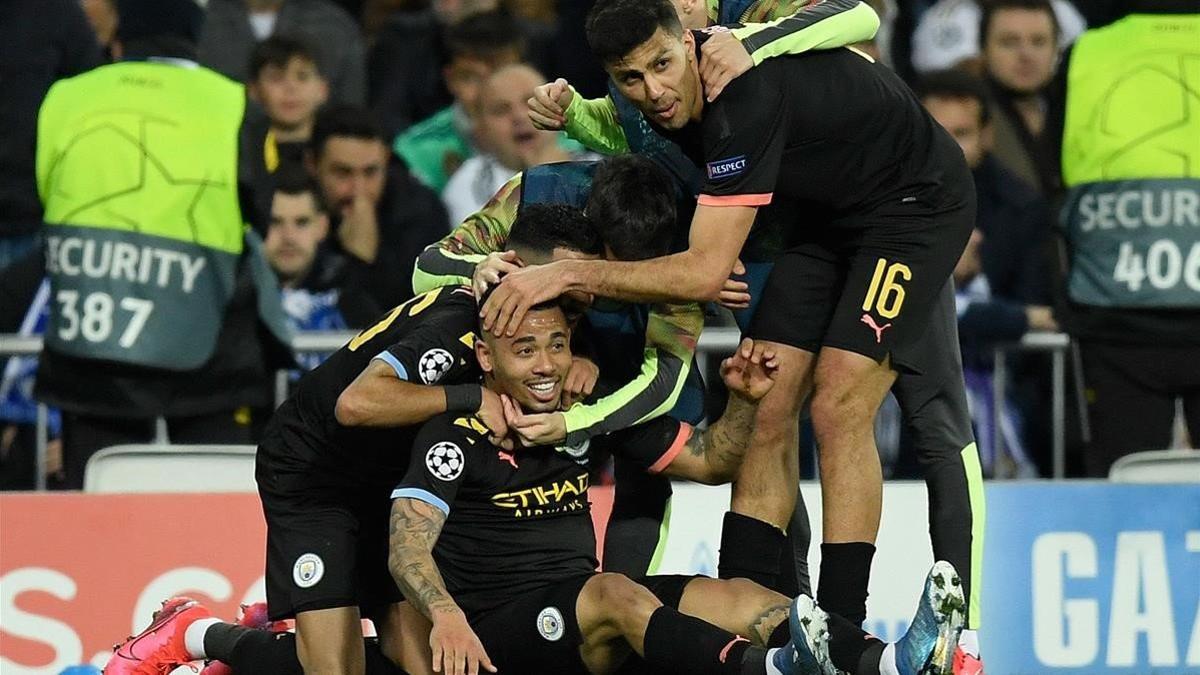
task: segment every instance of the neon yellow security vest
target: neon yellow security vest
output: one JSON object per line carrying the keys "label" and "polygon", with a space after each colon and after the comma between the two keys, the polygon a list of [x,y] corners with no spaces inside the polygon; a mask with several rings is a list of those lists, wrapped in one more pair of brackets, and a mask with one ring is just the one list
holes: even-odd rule
{"label": "neon yellow security vest", "polygon": [[197,369],[213,354],[244,246],[251,245],[250,266],[259,291],[259,310],[278,337],[284,319],[269,305],[279,299],[256,239],[247,237],[238,197],[238,136],[244,110],[243,87],[194,63],[166,60],[115,63],[54,84],[43,103],[38,122],[37,181],[46,216],[45,254],[53,301],[45,339],[48,347],[66,355],[177,370]]}
{"label": "neon yellow security vest", "polygon": [[1069,294],[1074,302],[1101,307],[1137,309],[1159,308],[1200,309],[1200,14],[1166,15],[1131,15],[1105,28],[1088,31],[1075,43],[1069,67],[1062,164],[1064,182],[1069,191],[1062,216],[1070,253]]}

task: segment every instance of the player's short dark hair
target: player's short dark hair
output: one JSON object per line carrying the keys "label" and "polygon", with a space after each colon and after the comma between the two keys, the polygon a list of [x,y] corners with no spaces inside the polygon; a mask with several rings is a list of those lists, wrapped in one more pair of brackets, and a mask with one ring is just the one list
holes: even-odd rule
{"label": "player's short dark hair", "polygon": [[669,251],[677,217],[674,187],[665,172],[651,160],[635,154],[610,157],[603,161],[594,174],[592,190],[587,205],[587,213],[602,239],[616,257],[621,260],[641,260],[666,255]]}
{"label": "player's short dark hair", "polygon": [[294,57],[310,63],[321,73],[315,50],[311,44],[300,38],[280,35],[274,35],[257,44],[251,55],[249,81],[256,81],[268,66],[280,68],[285,68]]}
{"label": "player's short dark hair", "polygon": [[590,255],[603,255],[603,241],[591,220],[581,209],[565,204],[558,203],[544,204],[532,203],[521,205],[508,237],[509,248],[520,248],[548,256],[557,248],[564,248]]}
{"label": "player's short dark hair", "polygon": [[1017,10],[1044,11],[1050,18],[1053,31],[1056,37],[1061,33],[1058,19],[1050,0],[985,0],[981,4],[981,13],[978,39],[980,49],[985,45],[990,27],[996,13],[1003,10]]}
{"label": "player's short dark hair", "polygon": [[321,197],[321,191],[315,180],[300,166],[290,165],[281,165],[271,177],[271,181],[274,192],[280,193],[292,196],[305,194],[309,194],[317,211],[325,213],[327,209]]}
{"label": "player's short dark hair", "polygon": [[929,72],[916,83],[915,92],[922,101],[930,97],[975,99],[980,105],[980,125],[987,125],[990,120],[990,106],[991,100],[987,88],[981,79],[965,71],[957,69]]}
{"label": "player's short dark hair", "polygon": [[380,123],[372,112],[359,106],[342,104],[327,107],[320,111],[316,118],[308,146],[314,157],[320,157],[328,140],[332,137],[346,137],[364,140],[376,140],[387,145]]}
{"label": "player's short dark hair", "polygon": [[525,39],[521,28],[512,15],[503,9],[473,14],[445,28],[443,38],[448,61],[460,57],[490,58],[505,51],[514,50],[523,58],[525,49]]}
{"label": "player's short dark hair", "polygon": [[659,28],[676,37],[681,36],[683,29],[674,6],[669,0],[598,0],[588,14],[585,25],[588,43],[597,59],[605,66],[623,58],[638,46],[650,39]]}

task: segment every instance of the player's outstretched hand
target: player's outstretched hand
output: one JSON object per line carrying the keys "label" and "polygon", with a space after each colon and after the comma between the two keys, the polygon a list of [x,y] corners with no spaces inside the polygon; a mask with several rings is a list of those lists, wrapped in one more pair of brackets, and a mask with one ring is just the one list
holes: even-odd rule
{"label": "player's outstretched hand", "polygon": [[533,97],[528,99],[529,113],[530,118],[537,129],[557,131],[563,129],[565,125],[565,113],[574,95],[566,79],[560,78],[552,82],[544,84],[536,88]]}
{"label": "player's outstretched hand", "polygon": [[450,675],[478,675],[481,667],[488,672],[497,672],[480,641],[469,625],[464,614],[459,609],[452,612],[435,612],[429,640],[432,651],[432,663],[434,672]]}
{"label": "player's outstretched hand", "polygon": [[562,405],[563,410],[568,409],[577,402],[581,401],[591,395],[599,376],[599,369],[597,365],[587,358],[581,357],[572,357],[572,364],[563,384]]}
{"label": "player's outstretched hand", "polygon": [[711,30],[710,38],[701,46],[701,55],[699,70],[708,102],[713,102],[730,82],[753,67],[753,59],[742,43],[728,30],[719,27]]}
{"label": "player's outstretched hand", "polygon": [[505,276],[497,286],[481,309],[482,327],[498,336],[515,334],[525,315],[532,306],[557,298],[565,289],[565,284],[556,262],[521,269]]}
{"label": "player's outstretched hand", "polygon": [[540,413],[527,414],[522,411],[519,405],[508,396],[502,396],[507,422],[511,432],[523,446],[529,447],[558,444],[566,440],[566,427],[565,418],[562,412]]}
{"label": "player's outstretched hand", "polygon": [[744,338],[734,355],[724,360],[721,365],[721,375],[726,386],[730,392],[754,401],[762,399],[773,386],[778,370],[778,358],[773,349],[764,343],[756,343],[748,338]]}
{"label": "player's outstretched hand", "polygon": [[476,265],[472,281],[472,288],[477,299],[482,298],[488,286],[498,284],[502,276],[518,270],[524,265],[514,251],[492,252]]}
{"label": "player's outstretched hand", "polygon": [[748,284],[734,277],[746,274],[746,268],[739,258],[735,263],[732,274],[726,281],[718,299],[719,304],[731,310],[747,309],[750,305],[751,297]]}
{"label": "player's outstretched hand", "polygon": [[490,442],[507,450],[513,450],[513,440],[509,436],[509,429],[502,399],[498,394],[484,387],[482,391],[482,402],[476,415],[490,431],[489,438]]}

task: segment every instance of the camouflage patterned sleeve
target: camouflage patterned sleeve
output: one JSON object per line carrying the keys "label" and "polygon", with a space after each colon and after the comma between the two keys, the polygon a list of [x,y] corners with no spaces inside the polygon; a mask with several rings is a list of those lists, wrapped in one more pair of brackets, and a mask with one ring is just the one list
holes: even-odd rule
{"label": "camouflage patterned sleeve", "polygon": [[697,343],[703,327],[703,311],[697,303],[656,304],[649,314],[641,371],[633,380],[614,393],[588,405],[577,404],[564,413],[567,431],[566,444],[575,445],[588,438],[626,428],[668,413],[675,406],[691,368]]}
{"label": "camouflage patterned sleeve", "polygon": [[490,253],[505,250],[508,234],[515,219],[520,202],[523,173],[519,173],[507,182],[482,209],[470,216],[445,237],[426,248],[417,259],[412,278],[413,292],[419,294],[440,286],[470,284],[476,265]]}
{"label": "camouflage patterned sleeve", "polygon": [[812,50],[837,48],[872,39],[880,25],[879,17],[867,3],[859,0],[825,0],[814,3],[810,0],[762,0],[747,10],[742,18],[746,25],[733,28],[733,35],[740,40],[752,57],[754,64],[759,65],[765,59],[786,54],[797,54]]}
{"label": "camouflage patterned sleeve", "polygon": [[605,155],[617,155],[629,152],[629,146],[623,129],[619,121],[616,107],[611,98],[585,99],[572,88],[574,95],[565,112],[565,130],[568,136],[582,144],[589,149]]}

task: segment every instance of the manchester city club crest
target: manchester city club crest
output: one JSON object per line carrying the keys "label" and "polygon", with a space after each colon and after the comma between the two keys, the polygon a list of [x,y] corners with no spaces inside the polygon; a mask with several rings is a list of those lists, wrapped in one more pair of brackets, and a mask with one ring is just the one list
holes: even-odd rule
{"label": "manchester city club crest", "polygon": [[563,637],[565,630],[564,622],[561,612],[555,607],[551,606],[543,609],[539,614],[537,618],[537,628],[540,635],[545,639],[549,641],[557,641]]}
{"label": "manchester city club crest", "polygon": [[324,570],[324,564],[322,559],[318,555],[311,553],[307,553],[300,556],[295,563],[293,570],[293,579],[295,584],[301,588],[309,588],[317,584],[323,576]]}

